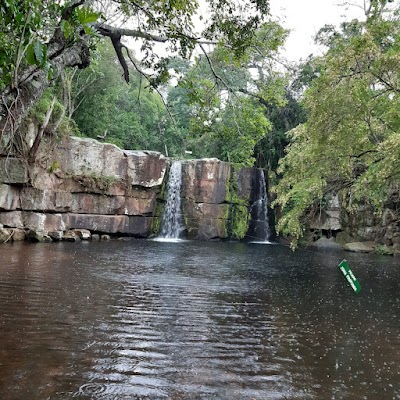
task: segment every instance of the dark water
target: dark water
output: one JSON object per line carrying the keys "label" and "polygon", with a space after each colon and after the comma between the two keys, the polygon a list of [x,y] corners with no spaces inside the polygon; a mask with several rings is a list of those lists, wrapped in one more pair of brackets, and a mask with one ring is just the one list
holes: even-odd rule
{"label": "dark water", "polygon": [[[282,246],[235,243],[162,243],[147,241],[115,242],[106,243],[14,244],[0,246],[0,399],[231,399],[400,399],[400,268],[398,259],[374,256],[300,251],[294,253]],[[337,268],[337,264],[345,256],[363,287],[362,292],[356,297]]]}

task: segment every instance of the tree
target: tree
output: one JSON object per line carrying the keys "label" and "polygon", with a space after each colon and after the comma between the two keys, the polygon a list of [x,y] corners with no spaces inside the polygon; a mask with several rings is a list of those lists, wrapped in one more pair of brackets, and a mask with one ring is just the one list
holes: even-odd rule
{"label": "tree", "polygon": [[225,46],[218,46],[211,52],[206,52],[198,56],[192,65],[182,66],[181,71],[183,78],[178,86],[170,89],[168,101],[172,114],[176,115],[177,124],[180,130],[184,130],[185,143],[196,157],[217,157],[224,160],[254,165],[254,147],[271,131],[271,124],[266,116],[267,108],[283,106],[285,99],[286,76],[275,67],[279,49],[288,34],[279,24],[269,20],[255,34],[250,46],[245,51],[240,60],[236,59]]}
{"label": "tree", "polygon": [[11,141],[32,107],[42,95],[51,81],[58,77],[66,67],[87,68],[91,59],[91,51],[98,35],[110,38],[123,70],[125,79],[129,82],[129,70],[127,61],[130,57],[127,48],[122,42],[122,38],[131,37],[142,41],[144,56],[141,67],[131,60],[138,70],[144,73],[144,69],[150,67],[157,72],[151,75],[147,74],[151,86],[155,87],[168,78],[167,61],[162,58],[157,58],[153,48],[153,42],[166,43],[169,49],[188,59],[197,45],[223,43],[236,58],[240,58],[251,41],[257,28],[263,21],[268,12],[268,2],[264,0],[249,0],[238,2],[231,0],[207,0],[209,14],[204,21],[204,29],[197,33],[192,18],[199,13],[199,6],[196,0],[180,1],[159,0],[150,2],[143,0],[117,0],[109,2],[109,10],[117,11],[130,23],[129,28],[110,25],[110,20],[93,9],[94,2],[89,0],[73,0],[66,2],[59,0],[3,0],[0,4],[2,17],[0,24],[0,41],[1,49],[0,66],[2,73],[1,85],[0,122],[1,141]]}
{"label": "tree", "polygon": [[282,209],[283,216],[279,222],[279,230],[298,238],[302,235],[307,219],[306,215],[313,205],[317,206],[329,194],[351,190],[352,208],[361,202],[371,204],[377,212],[384,205],[392,191],[399,187],[400,179],[400,120],[398,112],[400,99],[400,22],[396,16],[386,16],[381,11],[385,1],[373,2],[367,19],[353,35],[336,35],[331,47],[323,59],[320,75],[315,79],[305,94],[304,103],[308,113],[308,122],[290,132],[290,143],[286,156],[281,160],[279,172],[284,176],[275,189],[278,197],[276,202]]}
{"label": "tree", "polygon": [[[89,137],[102,139],[115,144],[125,149],[148,149],[162,151],[164,147],[162,130],[164,125],[166,112],[163,104],[158,94],[148,90],[137,71],[130,70],[131,84],[127,86],[121,75],[119,66],[114,51],[109,43],[98,44],[98,53],[95,64],[84,70],[75,73],[72,82],[71,92],[69,98],[73,99],[74,106],[72,116],[82,134]],[[88,87],[87,82],[92,82]]]}

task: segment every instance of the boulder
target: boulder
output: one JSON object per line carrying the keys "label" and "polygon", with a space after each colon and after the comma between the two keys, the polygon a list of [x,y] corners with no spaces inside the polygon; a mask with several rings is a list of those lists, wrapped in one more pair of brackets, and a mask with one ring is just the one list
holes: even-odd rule
{"label": "boulder", "polygon": [[69,230],[65,232],[64,233],[62,240],[64,241],[73,242],[77,242],[81,240],[75,230]]}
{"label": "boulder", "polygon": [[64,233],[63,231],[51,231],[47,234],[55,241],[61,241],[63,239]]}
{"label": "boulder", "polygon": [[75,229],[74,231],[78,236],[81,240],[89,240],[91,237],[91,232],[89,230],[85,229]]}
{"label": "boulder", "polygon": [[21,229],[16,228],[12,229],[12,239],[14,242],[19,241],[24,241],[26,238],[26,234],[24,230],[22,229]]}
{"label": "boulder", "polygon": [[360,253],[370,253],[375,251],[375,243],[373,242],[351,242],[353,243],[348,243],[343,246],[343,249],[348,251]]}
{"label": "boulder", "polygon": [[112,238],[108,235],[104,234],[102,236],[101,234],[100,240],[104,241],[108,241]]}
{"label": "boulder", "polygon": [[0,243],[3,243],[11,241],[12,237],[12,230],[4,228],[0,228]]}
{"label": "boulder", "polygon": [[42,231],[29,230],[26,235],[27,239],[33,242],[39,242],[48,243],[52,242],[52,238],[46,233]]}
{"label": "boulder", "polygon": [[125,150],[124,152],[127,162],[127,169],[126,176],[129,183],[133,186],[140,186],[148,188],[159,186],[163,183],[164,178],[167,166],[167,159],[160,153],[152,151],[131,151]]}
{"label": "boulder", "polygon": [[325,237],[322,237],[313,243],[312,242],[312,246],[320,248],[331,248],[342,249],[342,245],[339,243],[337,243],[334,237],[329,238],[329,239]]}

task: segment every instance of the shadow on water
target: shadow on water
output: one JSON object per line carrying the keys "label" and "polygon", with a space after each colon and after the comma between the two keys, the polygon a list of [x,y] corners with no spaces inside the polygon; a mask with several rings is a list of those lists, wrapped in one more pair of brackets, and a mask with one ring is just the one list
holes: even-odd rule
{"label": "shadow on water", "polygon": [[[107,243],[7,244],[0,247],[0,396],[4,400],[31,399],[362,399],[400,399],[400,309],[399,292],[400,272],[397,259],[330,251],[292,251],[280,245],[262,246],[253,243],[183,242],[178,245],[157,241],[133,240],[128,242],[114,241]],[[356,297],[336,266],[343,258],[347,259],[363,288]]]}

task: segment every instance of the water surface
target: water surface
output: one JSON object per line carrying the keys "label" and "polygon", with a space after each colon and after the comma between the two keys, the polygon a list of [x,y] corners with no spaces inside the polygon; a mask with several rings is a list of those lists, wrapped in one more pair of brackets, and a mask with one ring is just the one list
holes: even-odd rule
{"label": "water surface", "polygon": [[[294,253],[280,245],[190,242],[168,243],[139,240],[102,243],[8,244],[0,246],[0,396],[1,400],[87,399],[400,399],[400,271],[398,259],[337,252],[299,251]],[[345,257],[364,287],[356,297],[336,266]]]}

